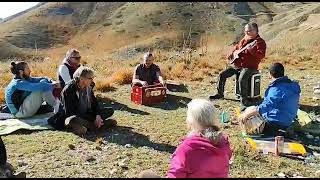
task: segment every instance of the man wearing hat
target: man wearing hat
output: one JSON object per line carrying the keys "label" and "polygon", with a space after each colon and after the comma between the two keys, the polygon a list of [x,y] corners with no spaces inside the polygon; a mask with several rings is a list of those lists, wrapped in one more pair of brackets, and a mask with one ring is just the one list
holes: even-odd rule
{"label": "man wearing hat", "polygon": [[244,125],[251,124],[246,122],[254,120],[251,117],[255,116],[255,120],[259,122],[259,125],[256,130],[254,134],[261,134],[259,133],[277,135],[278,130],[286,130],[293,122],[295,117],[296,117],[299,105],[299,101],[301,90],[298,82],[290,80],[287,76],[284,75],[284,66],[280,63],[273,63],[269,68],[269,76],[271,79],[271,81],[267,88],[265,92],[264,98],[262,103],[257,106],[250,106],[240,115],[239,119]]}

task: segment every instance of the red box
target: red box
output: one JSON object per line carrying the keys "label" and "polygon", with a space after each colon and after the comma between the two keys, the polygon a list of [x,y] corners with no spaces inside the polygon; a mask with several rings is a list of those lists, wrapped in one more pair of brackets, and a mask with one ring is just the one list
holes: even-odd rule
{"label": "red box", "polygon": [[138,86],[133,86],[131,89],[131,101],[137,104],[141,104],[145,105],[150,104],[159,103],[164,101],[166,97],[166,88],[162,85],[151,85],[149,86],[140,87]]}

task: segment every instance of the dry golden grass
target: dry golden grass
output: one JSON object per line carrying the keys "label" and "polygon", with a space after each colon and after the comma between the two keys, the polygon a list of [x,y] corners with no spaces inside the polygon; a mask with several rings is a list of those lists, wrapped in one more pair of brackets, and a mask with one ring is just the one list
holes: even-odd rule
{"label": "dry golden grass", "polygon": [[198,62],[198,67],[201,68],[212,68],[212,67],[206,59],[202,59],[196,62]]}
{"label": "dry golden grass", "polygon": [[96,79],[95,82],[95,87],[98,91],[105,92],[112,91],[116,89],[112,86],[112,81],[109,79],[105,79],[99,78],[101,79]]}
{"label": "dry golden grass", "polygon": [[13,76],[11,73],[7,72],[3,72],[2,74],[1,72],[0,86],[5,87],[11,80]]}
{"label": "dry golden grass", "polygon": [[178,77],[176,78],[182,77],[184,76],[187,70],[187,66],[184,62],[180,62],[180,63],[175,64],[172,68],[170,72],[173,77]]}
{"label": "dry golden grass", "polygon": [[164,66],[160,66],[161,72],[162,77],[165,79],[173,79],[173,77],[170,73],[169,66],[167,65],[162,65]]}
{"label": "dry golden grass", "polygon": [[5,99],[4,94],[4,89],[2,88],[0,88],[0,103],[4,103]]}
{"label": "dry golden grass", "polygon": [[128,68],[122,68],[118,70],[113,73],[111,77],[112,81],[112,82],[116,83],[120,85],[126,84],[130,84],[132,81],[133,72],[132,69]]}

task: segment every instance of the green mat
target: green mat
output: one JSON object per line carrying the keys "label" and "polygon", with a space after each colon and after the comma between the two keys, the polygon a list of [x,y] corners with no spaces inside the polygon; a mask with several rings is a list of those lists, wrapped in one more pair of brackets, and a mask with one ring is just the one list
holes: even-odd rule
{"label": "green mat", "polygon": [[21,129],[32,130],[43,130],[52,129],[54,128],[50,126],[47,121],[49,117],[50,117],[54,114],[52,113],[46,113],[48,114],[43,114],[34,116],[30,118],[20,119],[14,119],[0,120],[0,135],[4,135],[9,134],[13,132]]}

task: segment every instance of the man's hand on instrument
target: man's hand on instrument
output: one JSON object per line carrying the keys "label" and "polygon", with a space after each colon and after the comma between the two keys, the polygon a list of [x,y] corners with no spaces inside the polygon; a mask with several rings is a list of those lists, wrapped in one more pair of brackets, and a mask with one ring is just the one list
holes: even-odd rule
{"label": "man's hand on instrument", "polygon": [[166,85],[165,81],[160,81],[160,84],[164,86],[165,88],[166,86]]}
{"label": "man's hand on instrument", "polygon": [[228,60],[232,58],[233,57],[233,53],[231,53],[227,55],[226,58]]}
{"label": "man's hand on instrument", "polygon": [[148,86],[148,83],[145,81],[140,81],[141,85],[144,86]]}
{"label": "man's hand on instrument", "polygon": [[240,51],[241,50],[235,50],[233,54],[235,55],[239,55]]}

